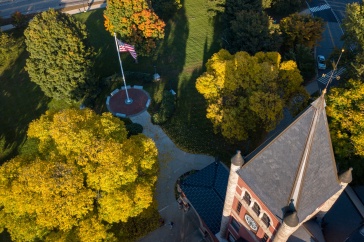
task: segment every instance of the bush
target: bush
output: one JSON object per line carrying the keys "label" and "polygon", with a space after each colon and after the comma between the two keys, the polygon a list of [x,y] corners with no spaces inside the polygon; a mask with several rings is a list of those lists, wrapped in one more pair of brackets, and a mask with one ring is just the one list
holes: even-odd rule
{"label": "bush", "polygon": [[168,121],[172,116],[175,110],[175,99],[173,94],[168,91],[165,90],[163,93],[163,96],[159,111],[158,112],[152,116],[152,122],[155,124],[162,124]]}
{"label": "bush", "polygon": [[126,128],[128,132],[128,136],[130,137],[130,136],[139,134],[143,132],[143,126],[141,124],[137,123],[133,123],[126,125]]}

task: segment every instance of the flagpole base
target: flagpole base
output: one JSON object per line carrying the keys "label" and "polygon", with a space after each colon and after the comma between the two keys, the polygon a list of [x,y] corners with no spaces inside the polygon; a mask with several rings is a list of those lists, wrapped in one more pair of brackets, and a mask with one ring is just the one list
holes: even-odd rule
{"label": "flagpole base", "polygon": [[125,104],[132,104],[133,102],[133,101],[130,97],[129,99],[125,99]]}

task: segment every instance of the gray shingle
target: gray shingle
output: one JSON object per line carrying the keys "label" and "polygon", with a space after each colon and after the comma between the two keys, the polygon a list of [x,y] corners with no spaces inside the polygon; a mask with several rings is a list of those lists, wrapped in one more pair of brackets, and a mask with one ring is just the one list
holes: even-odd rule
{"label": "gray shingle", "polygon": [[187,177],[181,182],[180,186],[186,196],[199,215],[213,234],[217,233],[219,231],[220,227],[222,213],[226,192],[228,180],[229,172],[225,166],[219,162],[214,162],[203,169]]}
{"label": "gray shingle", "polygon": [[327,122],[324,106],[319,104],[317,99],[308,109],[296,118],[296,120],[271,141],[258,148],[258,152],[256,151],[246,157],[246,164],[238,172],[239,175],[271,211],[273,213],[280,218],[283,218],[284,208],[290,203],[291,195],[302,158],[303,153],[306,148],[308,138],[316,112],[319,112],[317,125],[315,130],[309,155],[308,163],[304,174],[296,208],[300,222],[310,214],[331,196],[340,189],[337,174]]}

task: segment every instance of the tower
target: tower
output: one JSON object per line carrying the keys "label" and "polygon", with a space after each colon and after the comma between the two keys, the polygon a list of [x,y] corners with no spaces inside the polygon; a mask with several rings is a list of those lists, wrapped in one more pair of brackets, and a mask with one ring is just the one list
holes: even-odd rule
{"label": "tower", "polygon": [[[228,236],[236,239],[241,237],[248,241],[258,240],[280,242],[287,241],[292,235],[297,236],[296,231],[301,233],[306,231],[301,228],[316,216],[320,220],[331,207],[351,180],[351,169],[338,177],[325,108],[325,92],[318,98],[287,127],[283,130],[275,134],[250,154],[243,158],[239,158],[237,163],[234,159],[242,155],[237,154],[232,160],[228,185],[219,235],[224,238]],[[319,224],[315,222],[316,226],[319,230]]]}
{"label": "tower", "polygon": [[225,199],[222,216],[220,230],[217,236],[219,239],[224,238],[227,230],[227,228],[230,218],[236,187],[238,180],[238,174],[236,173],[241,167],[244,163],[244,160],[242,156],[240,151],[237,151],[236,155],[231,159],[231,164],[228,183],[227,188]]}

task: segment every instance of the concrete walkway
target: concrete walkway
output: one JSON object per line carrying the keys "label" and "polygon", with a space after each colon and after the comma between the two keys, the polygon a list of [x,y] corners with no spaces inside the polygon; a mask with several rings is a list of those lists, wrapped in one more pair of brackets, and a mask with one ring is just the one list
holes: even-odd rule
{"label": "concrete walkway", "polygon": [[159,154],[160,172],[157,183],[155,197],[158,202],[158,209],[161,215],[167,224],[172,220],[175,224],[174,228],[171,230],[166,226],[154,231],[141,240],[144,242],[151,241],[155,242],[160,241],[172,241],[176,242],[181,241],[187,241],[191,242],[198,241],[203,241],[203,237],[198,230],[198,220],[192,209],[186,213],[178,209],[175,194],[175,185],[178,178],[185,173],[191,170],[199,170],[214,162],[214,157],[204,155],[187,153],[179,149],[164,132],[159,126],[151,124],[151,117],[147,111],[130,119],[134,122],[140,124],[144,127],[143,134],[153,139],[157,146]]}

